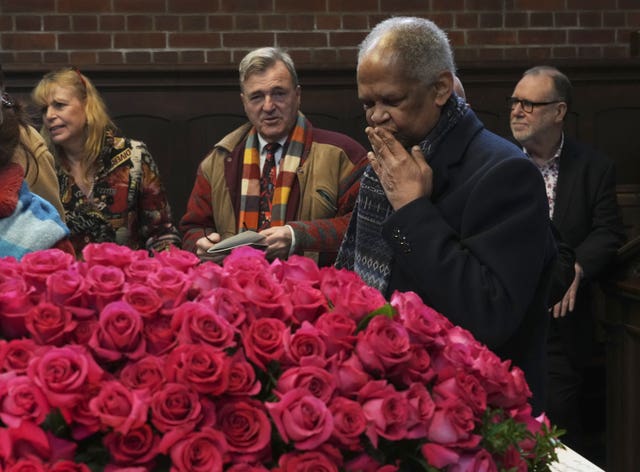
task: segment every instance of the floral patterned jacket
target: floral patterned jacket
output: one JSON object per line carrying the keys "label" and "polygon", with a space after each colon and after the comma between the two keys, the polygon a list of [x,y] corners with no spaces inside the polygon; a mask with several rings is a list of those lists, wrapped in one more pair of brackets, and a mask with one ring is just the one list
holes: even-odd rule
{"label": "floral patterned jacket", "polygon": [[65,210],[66,221],[71,233],[71,239],[77,254],[81,254],[82,248],[90,242],[113,242],[128,246],[134,249],[161,250],[171,245],[179,246],[181,242],[180,234],[172,222],[171,213],[160,178],[157,166],[144,143],[127,138],[108,135],[99,160],[99,165],[89,197],[82,192],[72,176],[68,174],[58,166],[57,170],[62,203]]}

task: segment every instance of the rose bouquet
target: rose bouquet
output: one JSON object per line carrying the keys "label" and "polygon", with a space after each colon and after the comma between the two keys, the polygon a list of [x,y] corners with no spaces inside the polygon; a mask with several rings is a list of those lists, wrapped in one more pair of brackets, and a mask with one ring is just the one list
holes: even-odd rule
{"label": "rose bouquet", "polygon": [[395,293],[389,302],[349,271],[318,267],[309,259],[295,256],[286,261],[267,262],[262,252],[247,248],[236,249],[221,265],[200,262],[195,255],[175,249],[149,257],[147,253],[108,243],[87,245],[80,262],[55,249],[28,254],[20,261],[0,258],[0,422],[0,471],[27,471],[150,470],[251,472],[497,470],[545,470],[554,459],[557,433],[543,416],[535,419],[527,402],[530,393],[522,372],[496,356],[469,334],[424,304],[414,293]]}

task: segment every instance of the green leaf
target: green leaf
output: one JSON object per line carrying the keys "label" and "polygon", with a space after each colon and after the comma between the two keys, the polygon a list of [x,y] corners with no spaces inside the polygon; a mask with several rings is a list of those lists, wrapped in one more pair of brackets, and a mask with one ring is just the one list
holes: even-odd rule
{"label": "green leaf", "polygon": [[371,320],[376,316],[385,316],[391,319],[395,316],[395,311],[393,307],[388,303],[375,310],[364,317],[358,324],[356,331],[356,333],[366,329]]}

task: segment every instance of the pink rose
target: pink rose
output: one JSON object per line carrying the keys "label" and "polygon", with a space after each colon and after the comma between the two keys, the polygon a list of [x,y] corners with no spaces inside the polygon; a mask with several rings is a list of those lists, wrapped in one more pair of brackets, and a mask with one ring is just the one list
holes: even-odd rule
{"label": "pink rose", "polygon": [[272,361],[280,362],[284,354],[283,339],[283,334],[286,328],[285,324],[280,319],[274,318],[259,318],[248,325],[242,326],[242,335],[241,337],[247,358],[261,369],[267,371],[266,364]]}
{"label": "pink rose", "polygon": [[31,294],[35,292],[34,288],[29,287],[27,283],[20,274],[0,274],[0,330],[5,338],[12,339],[29,335],[25,325],[25,318],[26,314],[33,305],[31,298]]}
{"label": "pink rose", "polygon": [[114,431],[110,432],[104,437],[103,442],[111,456],[112,461],[119,465],[128,467],[147,464],[154,459],[158,452],[159,437],[155,435],[149,424],[145,424],[140,427],[132,430],[125,434]]}
{"label": "pink rose", "polygon": [[177,337],[178,343],[185,344],[205,343],[219,350],[224,350],[236,347],[235,334],[235,330],[226,319],[218,315],[212,310],[208,304],[196,302],[185,302],[175,310],[171,323],[172,329],[178,333]]}
{"label": "pink rose", "polygon": [[259,464],[238,463],[233,465],[226,469],[226,472],[269,472],[269,469],[265,468],[263,465]]}
{"label": "pink rose", "polygon": [[321,452],[315,451],[307,452],[295,452],[283,454],[280,458],[278,464],[277,472],[337,472],[340,470],[335,462],[333,458],[327,456]]}
{"label": "pink rose", "polygon": [[435,345],[441,348],[444,343],[443,336],[447,331],[453,327],[452,323],[444,316],[424,304],[421,298],[415,292],[399,292],[395,291],[391,298],[391,305],[397,312],[399,317],[409,334],[412,342],[421,345],[430,346]]}
{"label": "pink rose", "polygon": [[421,447],[421,451],[428,464],[442,470],[447,467],[458,463],[460,456],[456,450],[436,443],[426,443]]}
{"label": "pink rose", "polygon": [[186,299],[189,288],[189,281],[187,275],[172,267],[164,267],[149,274],[146,282],[150,287],[154,289],[161,298],[165,309],[171,309],[180,306]]}
{"label": "pink rose", "polygon": [[440,377],[447,377],[453,374],[456,370],[461,369],[470,373],[477,364],[478,355],[487,348],[476,341],[468,331],[458,326],[455,326],[446,332],[444,339],[445,343],[444,347],[431,359],[434,363],[434,367]]}
{"label": "pink rose", "polygon": [[216,429],[224,434],[228,447],[234,461],[251,462],[266,460],[271,440],[271,425],[262,402],[248,399],[240,400],[226,401],[218,411]]}
{"label": "pink rose", "polygon": [[333,418],[325,403],[311,394],[307,389],[299,388],[286,392],[278,402],[266,402],[265,404],[282,438],[285,443],[293,443],[296,448],[303,451],[317,448],[330,438],[333,428]]}
{"label": "pink rose", "polygon": [[307,389],[310,393],[324,402],[328,404],[336,389],[336,383],[333,375],[323,368],[322,365],[306,365],[299,367],[290,368],[284,371],[278,380],[276,390],[281,394],[296,388],[302,388]]}
{"label": "pink rose", "polygon": [[96,265],[89,268],[85,277],[89,287],[90,294],[98,310],[102,310],[106,305],[121,298],[125,280],[124,272],[120,268],[113,266],[108,266]]}
{"label": "pink rose", "polygon": [[127,281],[131,284],[145,284],[149,275],[150,274],[155,272],[162,267],[162,263],[154,258],[141,258],[134,260],[123,268]]}
{"label": "pink rose", "polygon": [[314,287],[307,283],[300,283],[289,280],[285,280],[282,285],[286,290],[289,296],[293,309],[293,315],[292,320],[295,324],[299,324],[305,321],[313,322],[322,314],[327,312],[329,308],[326,297],[319,289]]}
{"label": "pink rose", "polygon": [[247,246],[243,246],[233,250],[231,254],[225,258],[223,264],[225,272],[234,277],[237,273],[246,271],[251,272],[257,271],[260,272],[266,272],[270,270],[269,262],[266,260],[264,251],[261,251]]}
{"label": "pink rose", "polygon": [[362,405],[365,416],[368,422],[366,434],[374,446],[378,446],[378,437],[381,436],[392,441],[400,440],[406,438],[409,415],[409,404],[404,394],[395,390],[393,386],[389,384],[384,380],[370,382],[363,387],[358,394],[358,402]]}
{"label": "pink rose", "polygon": [[436,409],[427,432],[427,437],[430,441],[447,446],[470,447],[476,447],[482,437],[472,434],[477,420],[471,408],[459,398],[453,398],[436,398]]}
{"label": "pink rose", "polygon": [[531,392],[527,384],[522,371],[516,367],[511,368],[511,362],[502,360],[492,352],[485,348],[479,351],[476,360],[474,358],[473,371],[480,380],[487,393],[487,403],[503,408],[512,408],[525,404],[527,399],[531,397]]}
{"label": "pink rose", "polygon": [[332,442],[337,446],[352,451],[360,451],[364,448],[360,440],[360,436],[366,431],[367,422],[362,407],[358,402],[342,397],[337,397],[330,403],[329,408],[334,420],[334,428],[332,432]]}
{"label": "pink rose", "polygon": [[172,471],[177,472],[218,472],[223,470],[223,464],[228,462],[227,445],[223,434],[209,427],[205,427],[199,431],[188,434],[185,438],[174,445],[170,452],[172,463]]}
{"label": "pink rose", "polygon": [[349,316],[341,311],[334,311],[322,314],[316,321],[315,326],[319,330],[327,348],[327,355],[333,355],[340,351],[346,351],[351,352],[354,348],[356,340],[355,332],[357,327],[355,321]]}
{"label": "pink rose", "polygon": [[[49,436],[39,427],[30,421],[21,421],[17,427],[11,427],[1,431],[6,432],[1,436],[3,448],[8,452],[5,459],[6,463],[14,463],[24,458],[30,458],[36,461],[48,461],[52,459],[53,453]],[[23,469],[26,470],[34,470],[32,469]]]}
{"label": "pink rose", "polygon": [[187,273],[191,269],[195,267],[200,263],[200,259],[194,253],[182,250],[174,246],[170,246],[167,250],[156,252],[154,256],[158,260],[165,266],[173,267],[174,268],[181,272]]}
{"label": "pink rose", "polygon": [[166,378],[164,374],[164,360],[156,356],[148,355],[135,362],[130,362],[126,364],[120,373],[119,378],[123,385],[132,390],[146,390],[151,394],[157,393],[166,382]]}
{"label": "pink rose", "polygon": [[82,251],[83,260],[90,266],[100,265],[103,266],[114,266],[122,269],[130,264],[132,260],[138,257],[131,248],[110,242],[104,243],[91,243],[85,246]]}
{"label": "pink rose", "polygon": [[452,472],[498,472],[497,466],[490,453],[485,449],[481,449],[473,454],[469,453],[461,455],[460,459],[458,464],[451,468]]}
{"label": "pink rose", "polygon": [[[290,298],[282,286],[269,271],[260,270],[255,266],[251,271],[245,270],[233,272],[233,277],[226,277],[223,281],[223,287],[230,289],[236,292],[237,296],[241,296],[247,314],[249,319],[264,318],[270,317],[282,320],[290,320],[292,316],[292,306]],[[226,259],[225,261],[225,268],[227,268]]]}
{"label": "pink rose", "polygon": [[77,271],[75,267],[66,270],[62,270],[52,274],[46,279],[46,299],[51,302],[65,307],[78,318],[84,319],[94,315],[96,311],[89,299],[89,287],[84,276]]}
{"label": "pink rose", "polygon": [[122,300],[132,306],[144,318],[151,318],[158,314],[163,306],[163,302],[155,290],[141,283],[133,283],[125,291]]}
{"label": "pink rose", "polygon": [[246,311],[245,306],[239,299],[238,295],[234,290],[223,288],[217,288],[211,291],[202,301],[210,305],[214,312],[229,322],[232,326],[237,327],[241,326],[244,322],[246,318]]}
{"label": "pink rose", "polygon": [[378,290],[368,286],[363,282],[357,274],[343,269],[336,269],[332,267],[325,267],[321,269],[321,290],[327,297],[333,305],[335,310],[339,310],[350,314],[353,319],[358,322],[368,314],[377,309],[385,305],[386,301],[383,296]]}
{"label": "pink rose", "polygon": [[109,304],[103,309],[100,315],[98,328],[89,341],[89,345],[97,356],[108,361],[116,361],[124,358],[135,360],[142,358],[146,352],[146,341],[142,333],[143,325],[141,314],[127,303],[120,300]]}
{"label": "pink rose", "polygon": [[192,298],[202,297],[206,296],[221,285],[224,274],[224,269],[219,265],[210,261],[205,261],[191,269],[190,276],[191,283],[190,294]]}
{"label": "pink rose", "polygon": [[170,352],[165,363],[165,375],[170,382],[184,383],[200,393],[214,396],[224,394],[229,384],[229,367],[230,361],[227,354],[205,344],[180,345]]}
{"label": "pink rose", "polygon": [[487,406],[487,396],[486,392],[478,380],[472,375],[467,374],[463,371],[457,371],[455,375],[436,384],[433,389],[434,396],[453,398],[456,397],[467,403],[472,409],[477,417],[481,417],[485,411]]}
{"label": "pink rose", "polygon": [[41,424],[46,418],[51,409],[47,401],[45,396],[40,389],[29,377],[24,375],[16,376],[13,373],[0,376],[0,418],[4,424],[10,427],[18,428],[22,421],[31,421],[35,424]]}
{"label": "pink rose", "polygon": [[331,359],[328,370],[335,377],[337,389],[343,396],[354,396],[363,387],[368,383],[371,377],[364,369],[361,362],[358,357],[354,354],[346,358],[347,354],[339,354]]}
{"label": "pink rose", "polygon": [[507,449],[502,456],[501,461],[502,468],[505,470],[510,470],[516,472],[528,472],[528,466],[526,461],[521,455],[517,448],[512,444],[507,447]]}
{"label": "pink rose", "polygon": [[47,472],[48,470],[47,466],[40,460],[36,458],[29,457],[27,458],[22,458],[13,463],[9,465],[5,468],[5,472]]}
{"label": "pink rose", "polygon": [[48,349],[39,346],[31,339],[15,339],[8,341],[0,340],[0,372],[14,372],[17,374],[22,374],[26,373],[28,365],[36,353]]}
{"label": "pink rose", "polygon": [[194,430],[196,425],[203,419],[205,411],[200,401],[199,394],[191,389],[186,385],[174,383],[167,383],[153,397],[151,401],[151,422],[161,433],[168,433],[178,430],[182,436]]}
{"label": "pink rose", "polygon": [[62,460],[64,461],[59,461],[49,467],[48,472],[91,472],[91,469],[85,464],[81,464],[68,460]]}
{"label": "pink rose", "polygon": [[293,255],[286,260],[277,259],[272,262],[271,267],[271,271],[275,276],[277,280],[281,282],[288,281],[294,285],[301,284],[306,284],[318,288],[321,277],[320,270],[314,260],[307,257],[297,255]]}
{"label": "pink rose", "polygon": [[299,365],[309,359],[317,361],[324,365],[326,353],[326,346],[319,330],[307,321],[304,321],[301,327],[292,334],[291,328],[287,329],[283,334],[283,340],[286,363],[290,365]]}
{"label": "pink rose", "polygon": [[68,269],[76,259],[70,254],[58,249],[48,249],[25,254],[21,260],[23,274],[28,283],[29,283],[41,291],[45,288],[46,280],[48,276],[59,271]]}
{"label": "pink rose", "polygon": [[74,440],[79,441],[89,437],[103,428],[100,417],[95,415],[89,406],[92,399],[99,395],[102,384],[95,384],[87,387],[83,392],[79,400],[75,402],[65,415],[71,423],[71,435]]}
{"label": "pink rose", "polygon": [[262,386],[260,381],[256,378],[256,373],[252,365],[245,358],[242,350],[237,350],[231,360],[229,370],[229,382],[227,394],[232,395],[245,395],[250,396],[257,395],[260,391]]}
{"label": "pink rose", "polygon": [[41,302],[29,311],[25,318],[25,325],[34,340],[38,343],[59,346],[67,342],[68,334],[76,328],[77,322],[72,319],[71,313],[67,310],[59,306],[49,302]]}
{"label": "pink rose", "polygon": [[388,372],[409,360],[411,356],[409,337],[403,325],[384,316],[379,315],[373,318],[365,330],[359,333],[356,345],[356,353],[367,370],[383,374]]}
{"label": "pink rose", "polygon": [[89,403],[89,408],[92,413],[99,418],[103,425],[112,428],[117,432],[126,435],[131,430],[139,428],[144,425],[147,419],[147,412],[149,405],[149,399],[145,391],[132,391],[118,381],[109,381],[102,384],[98,395],[91,399]]}
{"label": "pink rose", "polygon": [[92,317],[90,318],[78,320],[75,328],[70,334],[70,342],[76,344],[87,345],[93,333],[97,330],[98,324],[98,320]]}
{"label": "pink rose", "polygon": [[400,383],[408,385],[414,382],[420,382],[426,384],[432,381],[436,374],[433,368],[428,350],[424,346],[413,344],[410,349],[411,355],[408,362],[403,367],[400,372],[393,374],[398,374]]}
{"label": "pink rose", "polygon": [[103,377],[103,371],[93,359],[84,347],[76,345],[67,345],[63,347],[53,347],[42,353],[35,356],[31,361],[28,367],[28,375],[39,386],[46,396],[51,406],[60,408],[63,413],[71,409],[75,403],[82,399],[84,389],[99,383]]}
{"label": "pink rose", "polygon": [[170,352],[177,344],[177,333],[171,327],[171,316],[166,316],[161,314],[151,319],[147,319],[144,324],[143,331],[147,346],[147,353],[154,355],[164,355]]}
{"label": "pink rose", "polygon": [[412,383],[404,393],[406,397],[409,409],[408,412],[407,439],[420,439],[426,437],[428,428],[435,412],[435,404],[429,392],[423,383]]}
{"label": "pink rose", "polygon": [[397,468],[388,469],[383,465],[370,456],[366,454],[361,454],[352,459],[345,464],[345,472],[394,472]]}

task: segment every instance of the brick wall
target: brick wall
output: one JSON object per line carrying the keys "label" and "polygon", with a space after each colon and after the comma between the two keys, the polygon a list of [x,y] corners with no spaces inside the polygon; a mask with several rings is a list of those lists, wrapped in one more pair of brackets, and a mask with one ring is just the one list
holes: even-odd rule
{"label": "brick wall", "polygon": [[523,61],[606,60],[618,61],[637,55],[640,24],[640,0],[0,0],[0,61],[8,70],[43,69],[69,64],[87,68],[146,68],[152,65],[159,68],[174,67],[213,67],[230,68],[250,49],[266,45],[278,45],[288,49],[299,67],[337,68],[354,66],[356,46],[373,24],[391,15],[418,15],[430,18],[448,31],[455,50],[458,64]]}

